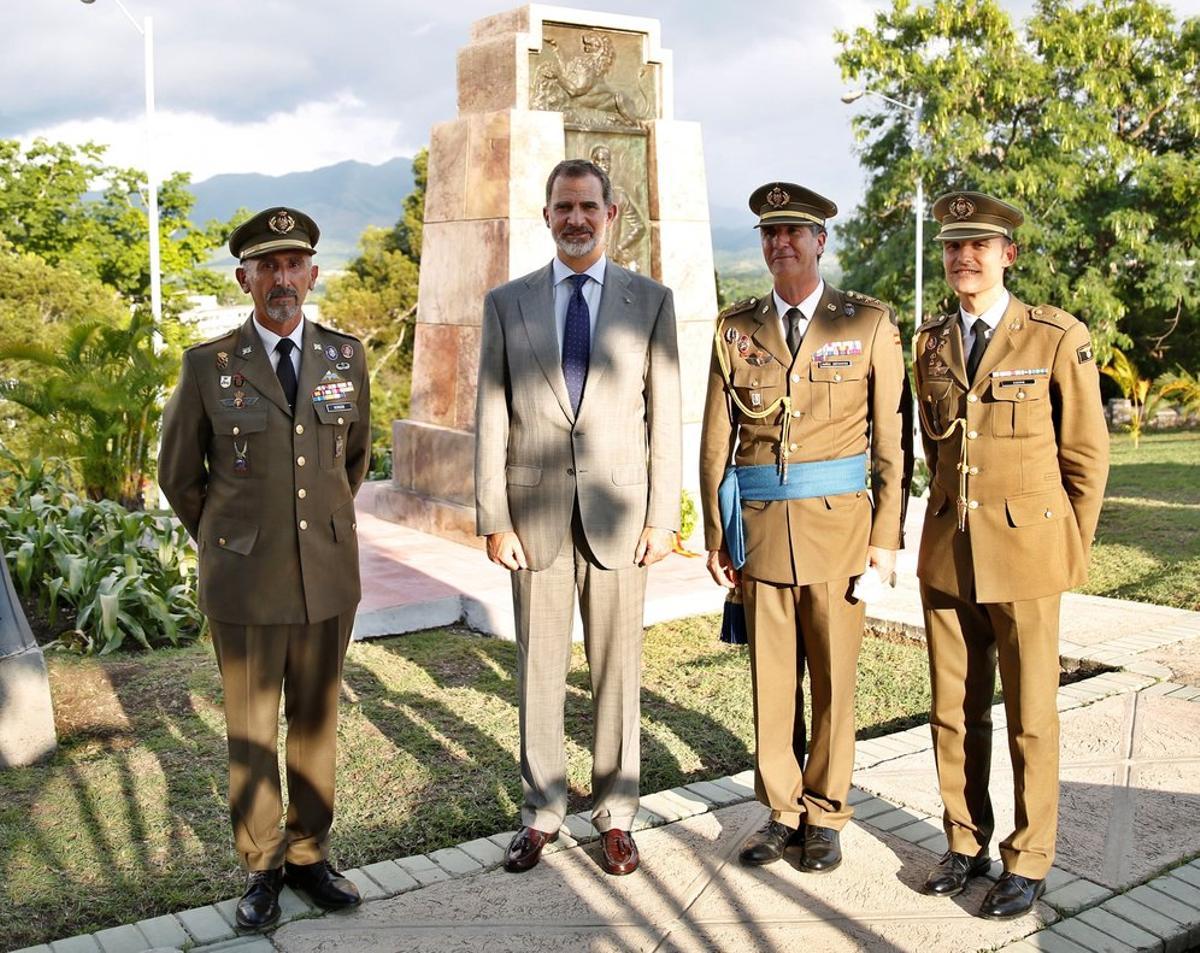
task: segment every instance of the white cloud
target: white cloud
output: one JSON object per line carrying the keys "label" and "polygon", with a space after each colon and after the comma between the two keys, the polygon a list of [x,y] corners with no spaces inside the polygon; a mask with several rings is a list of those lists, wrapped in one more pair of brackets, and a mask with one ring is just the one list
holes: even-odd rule
{"label": "white cloud", "polygon": [[[306,170],[351,159],[377,164],[397,155],[412,155],[422,144],[428,131],[417,131],[411,136],[394,117],[374,114],[357,97],[343,92],[328,100],[306,103],[291,111],[275,113],[257,121],[238,123],[195,112],[160,110],[155,115],[155,164],[161,178],[175,171],[189,171],[195,182],[226,171],[253,172],[274,175]],[[122,119],[99,118],[68,121],[22,134],[23,143],[36,138],[80,144],[89,140],[109,145],[105,160],[112,165],[144,168],[146,163],[145,118],[140,115]]]}

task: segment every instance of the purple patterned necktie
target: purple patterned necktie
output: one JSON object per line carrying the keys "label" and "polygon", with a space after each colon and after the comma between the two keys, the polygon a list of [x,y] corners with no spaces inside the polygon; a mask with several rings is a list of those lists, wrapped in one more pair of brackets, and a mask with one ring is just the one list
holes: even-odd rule
{"label": "purple patterned necktie", "polygon": [[562,370],[573,412],[578,414],[588,370],[590,351],[590,312],[582,290],[588,277],[585,273],[568,276],[575,286],[568,301],[562,347]]}

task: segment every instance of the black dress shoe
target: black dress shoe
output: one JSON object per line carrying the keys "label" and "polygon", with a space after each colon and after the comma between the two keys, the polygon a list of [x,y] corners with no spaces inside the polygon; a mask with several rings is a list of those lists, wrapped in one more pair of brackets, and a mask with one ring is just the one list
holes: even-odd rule
{"label": "black dress shoe", "polygon": [[973,857],[960,853],[948,851],[930,872],[925,881],[923,889],[924,893],[939,897],[953,897],[963,892],[969,879],[983,874],[989,869],[991,861],[986,852]]}
{"label": "black dress shoe", "polygon": [[795,830],[771,818],[764,827],[747,838],[739,855],[740,862],[745,865],[760,866],[779,860],[789,846],[797,846],[802,843],[804,824]]}
{"label": "black dress shoe", "polygon": [[284,870],[284,879],[289,886],[303,890],[318,905],[326,909],[341,909],[356,906],[361,902],[361,896],[357,887],[347,878],[339,872],[327,861],[320,861],[315,863],[302,865],[286,862]]}
{"label": "black dress shoe", "polygon": [[804,837],[803,854],[798,866],[800,870],[813,873],[827,873],[839,866],[842,860],[839,832],[833,829],[808,826]]}
{"label": "black dress shoe", "polygon": [[557,840],[559,835],[557,829],[552,833],[544,832],[528,826],[520,828],[510,842],[506,850],[504,865],[505,871],[517,873],[529,870],[538,863],[544,846]]}
{"label": "black dress shoe", "polygon": [[279,868],[249,872],[245,891],[237,904],[235,916],[237,926],[242,929],[251,930],[263,929],[276,921],[281,914],[278,899],[283,883],[283,874]]}
{"label": "black dress shoe", "polygon": [[980,909],[980,916],[988,919],[1001,920],[1016,918],[1028,912],[1045,891],[1045,880],[1036,880],[1005,872],[986,895]]}

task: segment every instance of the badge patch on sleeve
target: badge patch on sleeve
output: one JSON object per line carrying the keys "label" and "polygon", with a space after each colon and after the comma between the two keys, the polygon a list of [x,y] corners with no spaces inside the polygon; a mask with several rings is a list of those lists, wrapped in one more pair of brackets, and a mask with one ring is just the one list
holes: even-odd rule
{"label": "badge patch on sleeve", "polygon": [[1079,364],[1083,364],[1093,360],[1094,355],[1091,343],[1090,342],[1077,348],[1077,358]]}

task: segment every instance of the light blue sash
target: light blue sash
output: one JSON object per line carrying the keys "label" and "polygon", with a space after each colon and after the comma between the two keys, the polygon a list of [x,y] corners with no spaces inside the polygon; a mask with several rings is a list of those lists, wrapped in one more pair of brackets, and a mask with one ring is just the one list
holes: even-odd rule
{"label": "light blue sash", "polygon": [[727,552],[736,569],[741,569],[745,562],[745,545],[741,503],[742,499],[766,501],[834,496],[866,489],[867,454],[831,460],[788,464],[786,481],[782,480],[777,465],[767,465],[732,467],[727,468],[718,490],[719,505]]}

